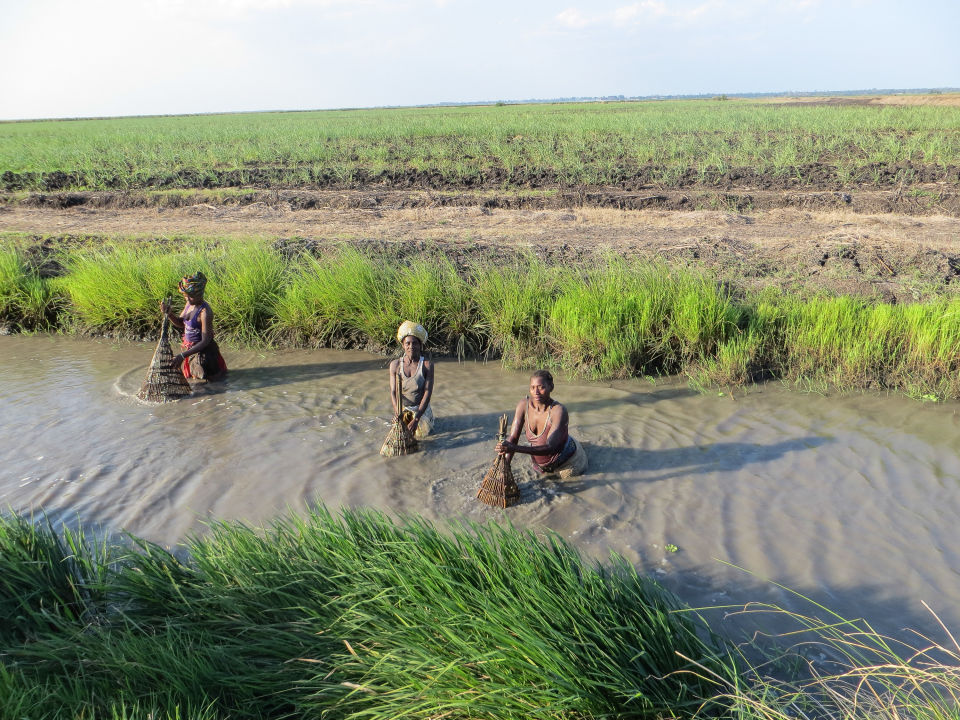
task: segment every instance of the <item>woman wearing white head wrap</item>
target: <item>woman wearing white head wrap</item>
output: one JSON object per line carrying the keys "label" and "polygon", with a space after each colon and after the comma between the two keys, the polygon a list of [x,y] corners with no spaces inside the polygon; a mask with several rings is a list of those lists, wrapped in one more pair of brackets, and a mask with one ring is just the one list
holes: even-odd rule
{"label": "woman wearing white head wrap", "polygon": [[397,338],[403,348],[403,355],[390,363],[391,407],[397,408],[397,375],[400,379],[404,422],[417,439],[421,439],[430,433],[435,421],[430,405],[434,384],[435,372],[433,363],[422,354],[428,336],[423,326],[407,320],[398,327]]}

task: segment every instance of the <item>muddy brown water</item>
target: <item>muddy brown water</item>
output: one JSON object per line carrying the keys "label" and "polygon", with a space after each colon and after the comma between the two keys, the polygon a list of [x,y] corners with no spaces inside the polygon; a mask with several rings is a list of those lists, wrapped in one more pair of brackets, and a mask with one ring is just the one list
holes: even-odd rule
{"label": "muddy brown water", "polygon": [[492,364],[439,360],[434,407],[440,425],[419,454],[386,460],[377,454],[390,419],[386,357],[339,351],[228,352],[231,375],[226,383],[177,403],[147,406],[135,398],[154,347],[53,336],[0,336],[0,508],[44,512],[56,523],[95,525],[105,532],[124,530],[169,546],[202,529],[211,518],[260,524],[320,502],[333,506],[370,506],[391,512],[419,513],[434,521],[502,519],[522,528],[556,531],[597,561],[615,551],[698,608],[768,601],[805,613],[814,610],[778,583],[849,618],[864,617],[880,630],[937,630],[925,601],[951,629],[960,627],[960,405],[923,403],[886,395],[821,396],[768,385],[730,394],[698,394],[684,385],[640,380],[601,383],[559,378],[554,396],[569,408],[572,434],[583,442],[591,461],[587,475],[566,482],[536,478],[526,457],[515,460],[523,503],[503,511],[484,506],[474,499],[479,480],[492,459],[497,418],[524,396],[529,375]]}

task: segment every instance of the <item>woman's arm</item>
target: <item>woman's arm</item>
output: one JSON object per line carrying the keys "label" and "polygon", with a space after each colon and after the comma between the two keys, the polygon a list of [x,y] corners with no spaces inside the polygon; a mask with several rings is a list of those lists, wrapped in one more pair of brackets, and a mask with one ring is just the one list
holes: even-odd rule
{"label": "woman's arm", "polygon": [[398,401],[396,383],[396,377],[398,370],[398,366],[401,361],[396,359],[390,363],[389,370],[391,409],[392,414],[396,414],[396,409],[398,405]]}
{"label": "woman's arm", "polygon": [[173,313],[172,309],[172,305],[163,300],[164,301],[160,301],[160,306],[162,311],[174,327],[182,330],[184,327],[184,322],[181,317]]}

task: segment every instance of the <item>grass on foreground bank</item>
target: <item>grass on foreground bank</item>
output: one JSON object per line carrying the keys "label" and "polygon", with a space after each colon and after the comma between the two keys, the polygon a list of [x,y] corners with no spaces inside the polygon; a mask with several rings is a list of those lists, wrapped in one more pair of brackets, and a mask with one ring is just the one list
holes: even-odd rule
{"label": "grass on foreground bank", "polygon": [[16,515],[0,518],[0,611],[7,620],[0,629],[0,718],[108,717],[112,716],[234,718],[328,717],[649,718],[692,714],[703,702],[714,682],[700,677],[700,665],[726,677],[731,660],[726,647],[693,613],[679,612],[674,598],[620,560],[608,567],[586,565],[575,550],[554,535],[542,541],[531,534],[492,524],[442,533],[422,519],[394,521],[371,511],[350,510],[337,517],[320,508],[304,518],[289,517],[257,531],[237,523],[213,525],[205,538],[188,541],[184,558],[139,539],[109,546],[92,541],[80,531],[56,533]]}
{"label": "grass on foreground bank", "polygon": [[791,614],[798,630],[781,638],[793,646],[737,646],[712,632],[704,620],[617,556],[607,565],[587,564],[567,542],[500,525],[436,527],[417,517],[395,520],[368,510],[343,510],[338,517],[321,507],[302,517],[290,515],[256,530],[236,522],[213,524],[205,536],[189,540],[176,555],[134,536],[108,543],[77,530],[56,530],[17,514],[0,517],[0,719],[217,718],[682,718],[870,720],[954,720],[960,716],[960,649],[929,642],[917,650],[882,637],[861,621],[852,622],[826,612],[826,620]]}
{"label": "grass on foreground bank", "polygon": [[462,266],[437,250],[408,258],[366,252],[347,245],[331,248],[318,258],[305,253],[290,258],[262,243],[233,241],[214,244],[199,242],[165,247],[127,241],[61,250],[57,258],[63,275],[41,280],[21,249],[0,250],[0,318],[27,328],[61,327],[77,331],[153,337],[157,333],[159,299],[174,292],[178,278],[201,269],[211,279],[206,295],[215,311],[218,337],[238,342],[306,346],[394,348],[394,330],[403,319],[416,318],[430,331],[430,349],[450,354],[500,356],[514,367],[553,366],[595,378],[684,374],[699,385],[737,385],[763,378],[854,388],[891,389],[924,398],[960,398],[960,299],[937,299],[922,303],[893,305],[849,297],[800,297],[771,292],[738,293],[709,275],[681,267],[611,257],[586,267],[550,266],[530,255],[511,262],[477,261]]}
{"label": "grass on foreground bank", "polygon": [[[313,112],[154,117],[4,123],[0,141],[0,190],[113,189],[330,186],[370,182],[418,182],[442,186],[540,187],[553,184],[598,186],[640,182],[667,185],[716,182],[728,174],[754,173],[806,182],[866,183],[901,187],[917,181],[957,180],[948,169],[960,166],[960,107],[779,105],[740,99],[723,101],[710,100],[380,109]],[[918,174],[930,171],[939,176],[922,178]]]}

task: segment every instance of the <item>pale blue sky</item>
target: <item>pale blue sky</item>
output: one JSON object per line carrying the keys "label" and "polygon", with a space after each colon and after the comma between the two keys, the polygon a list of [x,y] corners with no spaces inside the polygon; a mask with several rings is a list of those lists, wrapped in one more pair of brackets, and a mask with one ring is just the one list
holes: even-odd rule
{"label": "pale blue sky", "polygon": [[960,86],[960,0],[559,0],[482,0],[0,0],[0,89],[0,119],[165,114],[283,109],[290,110],[582,96],[764,92]]}

